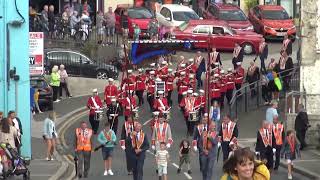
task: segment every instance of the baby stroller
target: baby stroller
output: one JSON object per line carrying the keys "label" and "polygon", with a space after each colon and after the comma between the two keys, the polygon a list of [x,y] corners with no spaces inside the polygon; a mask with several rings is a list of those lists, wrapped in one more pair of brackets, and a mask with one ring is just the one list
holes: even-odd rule
{"label": "baby stroller", "polygon": [[[11,146],[9,143],[1,143],[0,145],[1,157],[6,157],[7,160],[3,161],[2,159],[1,164],[2,168],[0,167],[1,172],[0,173],[3,177],[3,179],[8,179],[6,178],[10,176],[17,175],[18,176],[23,175],[23,180],[29,180],[30,178],[30,172],[28,168],[26,167],[30,164],[30,160],[24,158],[20,156],[18,152],[13,148]],[[6,163],[6,165],[3,164]]]}

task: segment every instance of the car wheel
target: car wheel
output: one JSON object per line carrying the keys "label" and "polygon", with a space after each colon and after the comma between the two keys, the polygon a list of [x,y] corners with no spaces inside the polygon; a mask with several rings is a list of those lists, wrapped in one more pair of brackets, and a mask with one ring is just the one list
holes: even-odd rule
{"label": "car wheel", "polygon": [[99,70],[97,73],[96,78],[99,79],[108,79],[108,72],[104,70]]}
{"label": "car wheel", "polygon": [[242,45],[244,52],[244,54],[248,55],[254,53],[254,46],[250,43],[245,43]]}

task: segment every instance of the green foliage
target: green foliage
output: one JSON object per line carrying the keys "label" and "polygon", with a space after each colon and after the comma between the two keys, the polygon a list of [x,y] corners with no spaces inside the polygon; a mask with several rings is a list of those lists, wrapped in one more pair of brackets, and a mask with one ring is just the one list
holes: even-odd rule
{"label": "green foliage", "polygon": [[258,0],[245,0],[245,4],[248,10],[249,10],[257,5],[258,5]]}
{"label": "green foliage", "polygon": [[85,54],[86,55],[91,58],[92,57],[94,57],[96,55],[98,47],[98,44],[96,42],[92,41],[88,41],[84,43],[83,42],[83,47],[81,49],[81,53]]}

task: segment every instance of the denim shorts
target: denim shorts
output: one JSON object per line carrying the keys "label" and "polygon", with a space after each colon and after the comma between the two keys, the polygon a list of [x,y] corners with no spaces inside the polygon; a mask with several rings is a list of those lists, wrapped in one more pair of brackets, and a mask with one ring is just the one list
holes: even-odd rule
{"label": "denim shorts", "polygon": [[106,160],[110,157],[112,157],[113,149],[113,147],[103,147],[102,150],[102,154],[103,160]]}
{"label": "denim shorts", "polygon": [[115,27],[106,27],[106,32],[107,36],[111,36],[115,34]]}

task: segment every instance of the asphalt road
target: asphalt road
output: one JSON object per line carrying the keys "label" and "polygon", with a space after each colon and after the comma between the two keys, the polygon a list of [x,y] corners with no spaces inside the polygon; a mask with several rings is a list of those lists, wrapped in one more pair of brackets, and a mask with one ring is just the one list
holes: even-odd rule
{"label": "asphalt road", "polygon": [[[185,173],[186,169],[184,168],[181,174],[177,174],[177,166],[179,161],[178,156],[178,145],[182,139],[186,138],[186,126],[181,112],[177,107],[177,97],[175,93],[173,95],[174,104],[171,113],[170,123],[172,131],[174,143],[172,147],[169,150],[171,162],[168,167],[168,175],[169,179],[181,180],[190,179],[194,179],[198,180],[202,179],[199,169],[198,153],[193,153],[191,157],[191,165],[193,173],[189,176]],[[108,179],[120,179],[133,178],[127,175],[125,161],[125,154],[118,145],[114,151],[113,170],[115,174],[113,177],[108,177]],[[93,153],[91,161],[91,169],[89,174],[90,178],[88,179],[106,179],[103,176],[103,164],[101,151]],[[155,170],[155,160],[152,153],[148,151],[144,167],[144,179],[156,179],[157,177]],[[245,125],[248,124],[257,126],[261,122],[254,118],[249,118],[244,121],[239,122],[239,133],[245,132],[250,131],[252,136],[257,131]],[[74,129],[79,126],[79,122],[83,120],[88,122],[88,116],[86,115],[79,119],[77,123],[73,124],[68,130],[64,136],[67,144],[70,145],[73,143],[73,137]],[[151,116],[148,105],[146,104],[140,108],[139,116],[141,117],[139,120],[143,125]],[[280,167],[279,171],[272,174],[272,179],[277,180],[287,179],[287,174],[286,169]],[[214,168],[214,180],[220,178],[222,174],[222,156]],[[148,136],[149,142],[151,137],[149,124],[148,123],[142,128]],[[309,179],[299,174],[294,174],[295,180],[307,180]],[[73,154],[73,148],[69,147],[68,153]],[[123,125],[124,121],[122,117],[118,125]],[[94,144],[97,145],[96,139],[94,137]],[[103,122],[101,122],[99,127],[103,127]],[[117,137],[120,137],[119,129]],[[189,140],[191,140],[190,136]]]}

